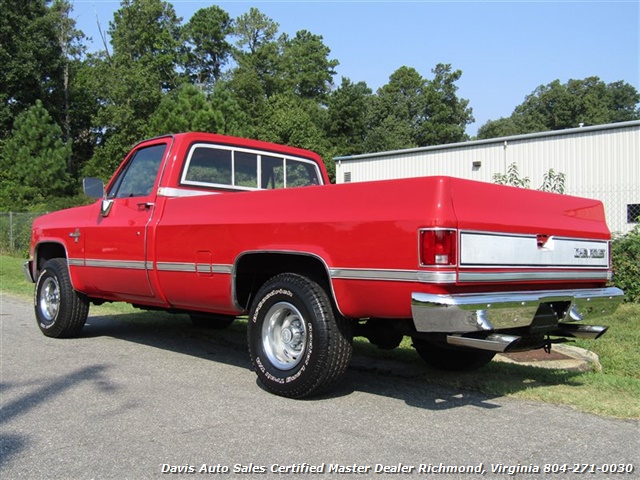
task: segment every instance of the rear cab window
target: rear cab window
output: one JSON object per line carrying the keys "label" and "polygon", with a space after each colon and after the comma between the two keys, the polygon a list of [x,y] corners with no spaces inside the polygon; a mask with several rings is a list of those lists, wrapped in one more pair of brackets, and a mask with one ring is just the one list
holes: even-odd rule
{"label": "rear cab window", "polygon": [[289,188],[317,185],[323,184],[320,171],[316,163],[310,160],[277,153],[244,148],[203,143],[196,143],[190,147],[181,176],[180,185],[240,191]]}

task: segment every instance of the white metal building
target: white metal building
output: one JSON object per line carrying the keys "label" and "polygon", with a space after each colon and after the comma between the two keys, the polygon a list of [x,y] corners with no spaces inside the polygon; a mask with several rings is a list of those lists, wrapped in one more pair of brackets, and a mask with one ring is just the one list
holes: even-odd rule
{"label": "white metal building", "polygon": [[513,136],[436,146],[342,157],[335,158],[337,183],[353,182],[433,175],[444,175],[488,182],[493,182],[494,173],[505,173],[509,165],[516,163],[521,177],[529,177],[532,188],[539,188],[543,183],[544,174],[551,169],[566,174],[565,194],[599,199],[604,203],[608,225],[612,232],[626,233],[634,227],[640,214],[640,120],[619,123]]}

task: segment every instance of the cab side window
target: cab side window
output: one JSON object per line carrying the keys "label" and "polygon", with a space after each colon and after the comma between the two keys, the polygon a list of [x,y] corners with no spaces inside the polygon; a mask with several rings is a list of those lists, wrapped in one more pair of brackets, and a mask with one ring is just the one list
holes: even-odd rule
{"label": "cab side window", "polygon": [[264,155],[262,157],[262,189],[276,189],[285,188],[284,179],[284,159],[281,157],[276,157]]}
{"label": "cab side window", "polygon": [[232,152],[229,150],[225,150],[209,148],[196,148],[192,153],[187,171],[184,180],[191,182],[219,184],[226,184],[230,185],[232,181]]}
{"label": "cab side window", "polygon": [[132,197],[147,196],[151,193],[166,149],[166,144],[161,144],[142,148],[136,151],[126,166],[121,172],[109,191],[106,197],[111,199]]}
{"label": "cab side window", "polygon": [[238,151],[234,153],[234,180],[233,185],[243,187],[258,188],[258,164],[257,155],[253,153]]}
{"label": "cab side window", "polygon": [[255,150],[205,144],[195,144],[191,148],[186,160],[181,180],[181,185],[194,185],[204,187],[223,188],[239,190],[274,189],[316,185],[321,183],[320,171],[314,162]]}
{"label": "cab side window", "polygon": [[286,167],[286,184],[287,188],[316,185],[318,184],[316,173],[311,165],[306,163],[288,159]]}

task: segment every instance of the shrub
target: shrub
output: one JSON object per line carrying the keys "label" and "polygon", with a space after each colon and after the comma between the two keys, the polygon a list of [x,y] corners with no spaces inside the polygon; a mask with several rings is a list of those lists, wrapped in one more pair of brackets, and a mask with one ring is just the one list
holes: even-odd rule
{"label": "shrub", "polygon": [[615,238],[612,244],[612,260],[614,276],[613,281],[615,286],[622,289],[625,293],[625,301],[629,302],[640,303],[640,225],[635,227],[632,231],[625,235]]}

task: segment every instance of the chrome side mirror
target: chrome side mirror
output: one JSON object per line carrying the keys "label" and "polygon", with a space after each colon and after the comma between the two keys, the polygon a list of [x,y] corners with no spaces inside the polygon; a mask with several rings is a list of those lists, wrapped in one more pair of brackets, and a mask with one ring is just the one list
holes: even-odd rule
{"label": "chrome side mirror", "polygon": [[105,193],[104,190],[104,185],[101,179],[91,177],[87,177],[83,179],[83,190],[86,195],[92,198],[101,199],[99,198],[104,198]]}
{"label": "chrome side mirror", "polygon": [[91,177],[87,177],[83,179],[83,187],[84,193],[88,196],[93,198],[102,199],[101,208],[101,216],[106,217],[109,213],[113,203],[113,200],[107,199],[105,195],[104,185],[101,179]]}

